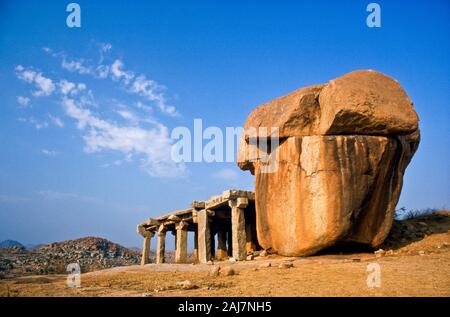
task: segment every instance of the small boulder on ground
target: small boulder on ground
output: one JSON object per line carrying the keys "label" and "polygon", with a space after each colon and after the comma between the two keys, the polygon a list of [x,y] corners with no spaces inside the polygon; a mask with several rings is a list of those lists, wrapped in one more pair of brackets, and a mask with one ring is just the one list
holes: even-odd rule
{"label": "small boulder on ground", "polygon": [[229,267],[225,267],[220,270],[220,274],[226,276],[231,276],[236,274],[235,270],[233,268]]}

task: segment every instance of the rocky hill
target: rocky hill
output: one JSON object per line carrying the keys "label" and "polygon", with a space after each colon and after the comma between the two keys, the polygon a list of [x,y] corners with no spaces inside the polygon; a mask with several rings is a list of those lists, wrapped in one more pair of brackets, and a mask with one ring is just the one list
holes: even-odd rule
{"label": "rocky hill", "polygon": [[18,245],[7,248],[0,249],[0,277],[11,277],[24,275],[45,274],[50,274],[54,273],[65,274],[67,265],[71,263],[79,263],[82,272],[86,272],[118,266],[125,266],[139,263],[140,259],[140,253],[134,249],[129,249],[105,239],[96,237],[87,237],[78,239],[52,243],[32,249],[27,249]]}
{"label": "rocky hill", "polygon": [[0,249],[5,249],[14,248],[25,249],[25,248],[20,242],[13,240],[5,240],[0,242]]}

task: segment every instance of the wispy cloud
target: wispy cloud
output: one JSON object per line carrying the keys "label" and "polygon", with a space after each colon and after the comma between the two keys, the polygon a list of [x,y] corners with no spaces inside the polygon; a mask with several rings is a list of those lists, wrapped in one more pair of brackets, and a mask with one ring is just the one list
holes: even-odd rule
{"label": "wispy cloud", "polygon": [[104,150],[118,151],[126,155],[136,155],[141,156],[140,162],[143,169],[152,176],[159,177],[178,177],[184,173],[184,165],[175,163],[171,158],[170,153],[172,142],[167,127],[161,124],[156,124],[148,130],[138,126],[121,126],[103,119],[95,115],[88,109],[82,107],[76,100],[64,97],[62,101],[62,105],[65,110],[67,115],[76,120],[78,128],[87,132],[84,136],[85,144],[85,151],[88,153],[100,152]]}
{"label": "wispy cloud", "polygon": [[83,75],[90,75],[98,79],[104,79],[109,78],[118,83],[127,91],[153,103],[163,113],[169,116],[177,116],[180,114],[173,105],[168,104],[167,99],[164,94],[165,87],[154,80],[149,78],[144,74],[137,75],[134,71],[125,69],[125,62],[121,59],[115,59],[109,63],[105,63],[105,54],[110,52],[112,48],[111,43],[99,43],[100,48],[99,50],[100,58],[98,63],[89,62],[86,59],[69,57],[64,53],[54,53],[50,48],[44,48],[44,51],[55,57],[62,59],[61,66],[65,70]]}
{"label": "wispy cloud", "polygon": [[[26,69],[20,65],[16,67],[17,78],[39,87],[39,91],[47,91],[49,96],[53,91],[58,98],[64,114],[75,121],[85,143],[84,149],[86,153],[95,153],[115,151],[124,154],[124,160],[118,160],[111,164],[104,164],[109,166],[137,160],[141,168],[150,175],[156,177],[177,177],[185,175],[185,164],[174,162],[171,158],[171,149],[173,142],[167,127],[152,115],[152,107],[139,100],[131,102],[132,108],[122,103],[118,109],[113,110],[121,120],[113,120],[106,115],[111,114],[111,108],[98,112],[100,106],[95,99],[93,91],[83,83],[76,83],[65,78],[55,80],[47,77],[31,68]],[[135,76],[134,72],[126,69],[122,60],[116,59],[110,64],[91,65],[83,59],[72,59],[61,53],[54,53],[52,49],[48,48],[43,50],[55,57],[62,58],[62,68],[71,72],[75,72],[81,75],[89,74],[98,79],[104,75],[98,76],[99,67],[111,80],[111,84],[118,84],[128,92],[152,102],[164,113],[172,115],[177,115],[175,108],[166,104],[163,92],[163,87],[154,81],[147,79],[145,75]],[[39,121],[33,117],[18,119],[34,124],[37,129],[49,126],[49,122],[58,127],[64,127],[64,122],[60,117],[49,113],[46,121]],[[106,44],[101,45],[101,54],[109,52],[113,46]],[[50,150],[43,150],[42,154],[53,155]],[[47,85],[42,85],[42,79],[35,78],[45,78]],[[42,92],[33,95],[47,95]]]}
{"label": "wispy cloud", "polygon": [[28,83],[34,84],[37,89],[31,93],[36,97],[45,96],[49,96],[55,89],[55,85],[51,79],[43,76],[41,72],[37,72],[33,70],[29,69],[25,69],[21,64],[16,67],[16,73],[18,78]]}
{"label": "wispy cloud", "polygon": [[89,203],[97,203],[100,201],[99,200],[93,197],[82,195],[75,193],[68,192],[64,192],[49,190],[44,190],[42,191],[38,191],[37,194],[41,196],[43,199],[48,200],[56,200],[63,201],[72,200]]}
{"label": "wispy cloud", "polygon": [[68,60],[64,57],[61,64],[62,68],[63,68],[71,72],[76,72],[80,74],[91,74],[92,72],[92,68],[87,66],[84,66],[84,60]]}
{"label": "wispy cloud", "polygon": [[18,96],[17,99],[18,104],[23,107],[28,107],[30,103],[30,98],[22,96]]}
{"label": "wispy cloud", "polygon": [[46,121],[39,120],[33,117],[31,117],[25,118],[22,117],[18,118],[18,120],[19,122],[28,123],[32,125],[38,130],[45,128],[47,128],[49,125],[50,124]]}
{"label": "wispy cloud", "polygon": [[112,77],[115,80],[123,80],[126,86],[127,85],[131,82],[130,81],[134,78],[134,73],[131,71],[127,71],[123,70],[124,64],[121,60],[117,59],[112,63],[112,64],[110,68]]}
{"label": "wispy cloud", "polygon": [[49,116],[49,117],[52,123],[56,126],[61,128],[64,127],[64,122],[59,117],[51,115],[50,113]]}
{"label": "wispy cloud", "polygon": [[167,104],[163,93],[164,87],[152,80],[147,79],[144,75],[139,75],[134,81],[129,89],[132,92],[144,97],[148,100],[156,103],[156,105],[162,112],[171,116],[178,116],[179,114],[173,106]]}
{"label": "wispy cloud", "polygon": [[43,149],[42,148],[41,153],[47,156],[54,156],[58,153],[57,152],[53,150]]}

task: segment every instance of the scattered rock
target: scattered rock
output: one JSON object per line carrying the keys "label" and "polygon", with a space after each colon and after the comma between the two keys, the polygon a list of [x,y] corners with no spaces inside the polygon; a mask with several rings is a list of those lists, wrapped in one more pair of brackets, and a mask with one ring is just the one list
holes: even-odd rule
{"label": "scattered rock", "polygon": [[186,290],[198,288],[199,287],[195,285],[189,280],[185,280],[183,281],[177,282],[177,286],[181,287],[181,288]]}
{"label": "scattered rock", "polygon": [[425,255],[425,251],[421,250],[417,253],[421,256],[424,256]]}
{"label": "scattered rock", "polygon": [[251,254],[247,256],[246,259],[248,261],[250,261],[254,259],[254,258],[253,254]]}
{"label": "scattered rock", "polygon": [[262,250],[259,254],[259,256],[264,257],[268,255],[268,254],[266,250]]}
{"label": "scattered rock", "polygon": [[226,276],[231,276],[236,274],[235,270],[233,268],[229,267],[225,267],[221,269],[220,274]]}
{"label": "scattered rock", "polygon": [[281,269],[288,269],[294,267],[293,263],[287,262],[284,262],[280,263],[278,267]]}
{"label": "scattered rock", "polygon": [[382,249],[380,249],[374,252],[374,254],[375,254],[377,258],[382,257],[384,255],[385,255],[386,252]]}
{"label": "scattered rock", "polygon": [[218,276],[221,269],[221,267],[219,266],[215,266],[217,267],[213,267],[210,272],[209,275],[213,277],[217,277]]}
{"label": "scattered rock", "polygon": [[271,263],[269,262],[265,263],[263,263],[258,267],[263,268],[267,268],[271,267]]}

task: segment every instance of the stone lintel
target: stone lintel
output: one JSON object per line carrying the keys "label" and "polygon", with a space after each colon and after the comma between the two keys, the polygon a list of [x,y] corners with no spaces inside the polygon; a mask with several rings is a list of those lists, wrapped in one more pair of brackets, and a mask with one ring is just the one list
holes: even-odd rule
{"label": "stone lintel", "polygon": [[177,222],[181,221],[181,218],[179,216],[172,214],[167,218],[167,220],[175,222]]}
{"label": "stone lintel", "polygon": [[137,228],[137,233],[139,233],[142,237],[147,238],[147,237],[152,238],[154,235],[154,231],[150,230],[149,230],[142,225],[138,225]]}
{"label": "stone lintel", "polygon": [[194,210],[198,210],[205,209],[205,202],[203,201],[194,201],[191,204],[191,206]]}
{"label": "stone lintel", "polygon": [[229,206],[232,208],[236,207],[237,208],[243,209],[247,207],[248,205],[248,198],[244,197],[238,197],[237,199],[233,199],[228,201]]}

